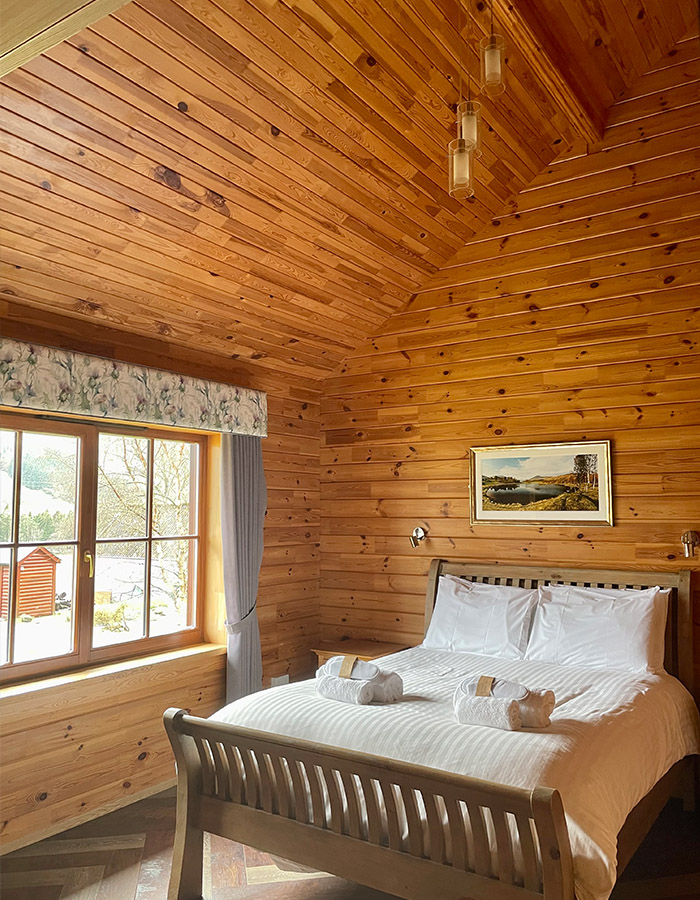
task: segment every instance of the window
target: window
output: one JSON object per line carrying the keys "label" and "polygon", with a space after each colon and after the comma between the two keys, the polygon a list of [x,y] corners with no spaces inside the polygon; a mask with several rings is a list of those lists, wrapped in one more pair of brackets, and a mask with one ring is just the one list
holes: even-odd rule
{"label": "window", "polygon": [[91,424],[24,415],[6,415],[0,433],[0,679],[21,678],[95,662],[140,655],[201,640],[199,604],[205,447],[205,437],[148,428]]}

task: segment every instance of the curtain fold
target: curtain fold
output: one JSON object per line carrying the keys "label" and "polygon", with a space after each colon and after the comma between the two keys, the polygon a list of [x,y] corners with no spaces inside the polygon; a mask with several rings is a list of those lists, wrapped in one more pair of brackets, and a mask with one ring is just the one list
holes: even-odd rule
{"label": "curtain fold", "polygon": [[263,468],[261,439],[253,436],[227,434],[222,437],[221,468],[221,528],[228,656],[227,661],[227,703],[261,689],[262,685],[262,662],[258,620],[256,607],[259,574],[263,550],[263,529],[267,498],[265,477]]}

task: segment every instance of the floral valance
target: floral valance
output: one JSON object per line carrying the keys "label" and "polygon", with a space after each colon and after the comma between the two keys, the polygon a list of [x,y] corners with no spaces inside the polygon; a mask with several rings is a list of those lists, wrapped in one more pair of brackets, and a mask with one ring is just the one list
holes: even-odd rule
{"label": "floral valance", "polygon": [[170,426],[180,428],[263,436],[267,435],[267,414],[266,395],[262,392],[89,355],[0,338],[0,405],[37,410]]}

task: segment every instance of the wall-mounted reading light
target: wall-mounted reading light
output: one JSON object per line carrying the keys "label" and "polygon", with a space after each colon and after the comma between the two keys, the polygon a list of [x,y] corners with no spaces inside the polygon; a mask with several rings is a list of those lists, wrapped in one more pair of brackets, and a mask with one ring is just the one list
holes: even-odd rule
{"label": "wall-mounted reading light", "polygon": [[425,529],[420,526],[416,526],[413,531],[409,539],[411,545],[414,549],[418,547],[419,543],[427,538],[427,533]]}
{"label": "wall-mounted reading light", "polygon": [[684,548],[684,556],[688,558],[695,555],[695,547],[700,545],[700,536],[697,531],[688,530],[680,537]]}

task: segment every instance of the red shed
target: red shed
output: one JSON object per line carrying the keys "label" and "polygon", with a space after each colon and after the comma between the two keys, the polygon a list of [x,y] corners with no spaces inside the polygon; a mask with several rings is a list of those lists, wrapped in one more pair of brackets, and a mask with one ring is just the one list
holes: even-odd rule
{"label": "red shed", "polygon": [[[56,566],[61,560],[44,547],[36,547],[18,561],[18,592],[17,615],[29,614],[33,616],[52,615],[55,610],[56,578]],[[9,564],[1,564],[0,569],[0,615],[7,616],[9,601]]]}

